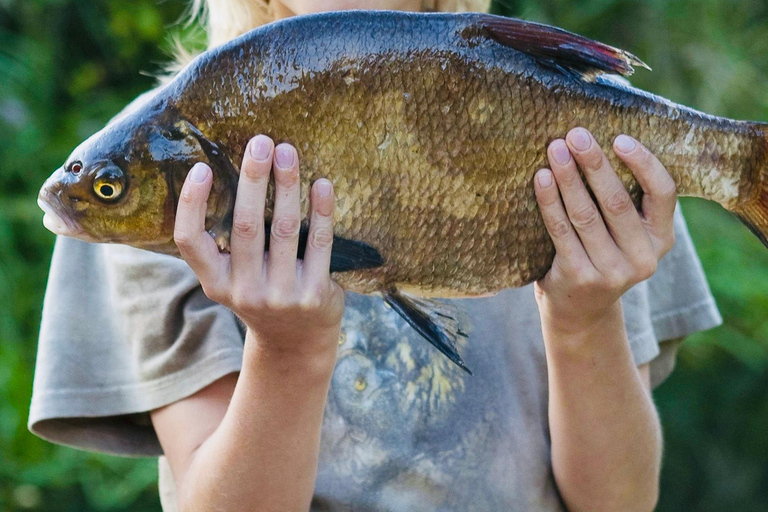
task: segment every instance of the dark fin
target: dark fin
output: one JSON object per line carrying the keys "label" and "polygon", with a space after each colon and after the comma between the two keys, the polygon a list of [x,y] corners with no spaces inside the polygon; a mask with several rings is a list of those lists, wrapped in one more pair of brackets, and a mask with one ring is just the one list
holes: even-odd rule
{"label": "dark fin", "polygon": [[[759,181],[756,192],[752,198],[734,212],[740,219],[758,238],[768,249],[768,168],[764,168],[759,174]],[[764,161],[761,165],[765,165]]]}
{"label": "dark fin", "polygon": [[[360,241],[351,240],[334,235],[331,253],[330,272],[340,272],[381,267],[384,263],[384,259],[376,248]],[[303,259],[306,248],[308,236],[308,227],[302,226],[300,230],[297,257]],[[269,251],[270,237],[270,230],[271,226],[268,223],[265,228],[265,250]]]}
{"label": "dark fin", "polygon": [[225,152],[220,146],[206,137],[195,125],[188,121],[183,119],[175,124],[174,128],[184,134],[192,135],[198,142],[201,148],[208,158],[210,165],[221,172],[225,172],[234,180],[236,189],[239,172]]}
{"label": "dark fin", "polygon": [[[376,248],[360,241],[346,239],[338,236],[334,236],[331,255],[330,272],[341,272],[364,269],[376,268],[382,266],[385,262],[383,258]],[[306,234],[305,241],[303,245],[306,246]]]}
{"label": "dark fin", "polygon": [[492,15],[480,15],[480,22],[491,38],[504,45],[534,57],[542,64],[586,81],[594,81],[597,76],[607,73],[629,76],[634,72],[634,66],[639,66],[650,70],[650,67],[629,52],[589,39],[553,26]]}
{"label": "dark fin", "polygon": [[456,342],[458,336],[467,337],[465,333],[460,330],[456,316],[454,307],[445,303],[404,294],[393,289],[384,294],[385,301],[398,313],[420,334],[436,348],[464,371],[471,375],[472,373],[464,363],[457,349]]}
{"label": "dark fin", "polygon": [[[226,153],[219,145],[209,139],[192,123],[185,119],[181,119],[168,130],[169,136],[191,136],[195,138],[208,159],[209,166],[220,176],[227,178],[221,180],[225,187],[230,188],[232,193],[226,196],[233,202],[223,209],[228,213],[221,218],[219,222],[209,228],[209,232],[214,239],[220,252],[229,252],[230,235],[232,230],[234,201],[238,184],[239,172]],[[214,187],[217,187],[217,180],[214,180]],[[212,192],[213,197],[217,195]]]}

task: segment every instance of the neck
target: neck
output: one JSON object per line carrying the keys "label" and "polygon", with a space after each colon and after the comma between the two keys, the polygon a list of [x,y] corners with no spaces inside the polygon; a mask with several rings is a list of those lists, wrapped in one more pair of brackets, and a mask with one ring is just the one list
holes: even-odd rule
{"label": "neck", "polygon": [[393,0],[385,2],[347,1],[330,1],[321,2],[321,7],[317,9],[317,4],[313,2],[314,6],[307,8],[303,5],[305,2],[293,0],[270,0],[270,5],[275,19],[281,19],[312,12],[317,12],[334,10],[355,9],[353,8],[366,9],[374,8],[371,4],[376,3],[375,8],[379,9],[394,10],[418,12],[422,10],[423,3],[422,0]]}
{"label": "neck", "polygon": [[276,20],[290,17],[297,15],[293,11],[286,6],[282,1],[278,0],[271,0],[270,4],[272,8],[272,11]]}

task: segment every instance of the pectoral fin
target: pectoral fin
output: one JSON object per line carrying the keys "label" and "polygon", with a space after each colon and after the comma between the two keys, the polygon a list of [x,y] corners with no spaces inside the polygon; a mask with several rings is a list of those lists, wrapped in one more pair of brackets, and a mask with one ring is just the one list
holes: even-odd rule
{"label": "pectoral fin", "polygon": [[174,125],[175,130],[186,135],[190,135],[196,139],[209,161],[211,166],[230,177],[236,189],[239,172],[220,145],[209,139],[192,123],[184,119],[182,119]]}
{"label": "pectoral fin", "polygon": [[[330,272],[341,272],[364,269],[375,268],[384,265],[384,259],[376,248],[361,241],[351,240],[334,235],[331,253]],[[306,248],[308,236],[308,228],[302,225],[299,235],[299,241],[297,255],[298,259],[303,259]],[[270,225],[266,224],[265,251],[269,251],[270,235]]]}
{"label": "pectoral fin", "polygon": [[481,15],[480,23],[490,37],[501,44],[532,56],[542,64],[586,81],[594,81],[600,74],[611,73],[629,77],[634,71],[634,65],[650,69],[644,62],[628,52],[549,25],[490,15]]}
{"label": "pectoral fin", "polygon": [[408,295],[393,289],[384,294],[385,301],[398,313],[418,332],[438,350],[468,374],[472,374],[461,358],[456,343],[458,337],[467,337],[465,333],[461,331],[456,315],[455,307],[446,303]]}

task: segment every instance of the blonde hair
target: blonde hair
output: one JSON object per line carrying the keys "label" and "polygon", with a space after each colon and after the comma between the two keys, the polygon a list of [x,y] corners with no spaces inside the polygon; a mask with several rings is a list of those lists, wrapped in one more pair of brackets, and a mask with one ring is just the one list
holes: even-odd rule
{"label": "blonde hair", "polygon": [[[208,34],[208,46],[213,47],[219,45],[255,28],[274,20],[274,16],[268,0],[193,0],[191,11],[193,16],[201,16]],[[423,10],[450,12],[468,12],[472,11],[485,12],[489,9],[491,0],[422,0]]]}

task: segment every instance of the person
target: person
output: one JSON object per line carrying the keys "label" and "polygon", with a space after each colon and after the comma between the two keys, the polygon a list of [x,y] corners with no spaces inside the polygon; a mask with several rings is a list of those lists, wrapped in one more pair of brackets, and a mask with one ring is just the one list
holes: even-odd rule
{"label": "person", "polygon": [[[647,510],[656,506],[662,445],[659,421],[650,390],[670,373],[678,340],[691,333],[721,322],[675,200],[674,183],[655,156],[627,134],[616,138],[612,149],[634,173],[646,193],[638,214],[598,144],[586,129],[576,127],[548,147],[550,168],[537,171],[534,189],[557,253],[551,271],[534,285],[483,298],[457,299],[470,336],[460,352],[475,374],[468,376],[426,343],[379,298],[343,292],[328,274],[334,200],[331,182],[321,179],[312,186],[309,245],[303,260],[296,259],[300,204],[297,182],[301,167],[296,149],[258,134],[248,144],[240,172],[231,255],[219,254],[201,221],[211,183],[211,169],[197,163],[188,174],[178,208],[175,237],[185,261],[121,246],[99,246],[68,239],[57,239],[45,301],[29,425],[35,434],[58,443],[116,454],[160,456],[160,494],[165,510]],[[457,1],[424,5],[418,0],[273,0],[268,4],[247,0],[209,1],[210,39],[215,45],[270,18],[340,8],[453,9]],[[277,187],[270,252],[264,255],[263,208],[271,174]],[[579,179],[580,168],[594,190],[596,204]],[[487,9],[487,1],[464,2],[474,10]]]}

